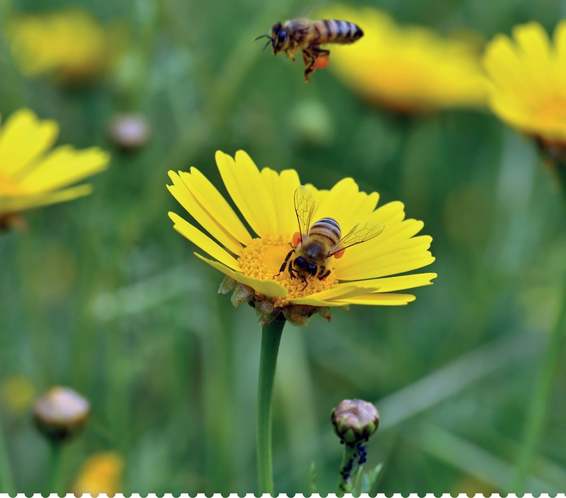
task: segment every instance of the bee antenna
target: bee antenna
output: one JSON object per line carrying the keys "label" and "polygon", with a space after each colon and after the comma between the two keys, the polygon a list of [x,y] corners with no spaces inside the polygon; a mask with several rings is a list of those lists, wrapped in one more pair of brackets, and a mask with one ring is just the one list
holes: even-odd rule
{"label": "bee antenna", "polygon": [[254,41],[257,41],[263,38],[268,38],[271,42],[272,38],[272,37],[266,34],[263,34],[259,36],[254,39]]}
{"label": "bee antenna", "polygon": [[270,38],[270,40],[266,42],[265,46],[263,47],[263,51],[264,51],[272,44],[272,40]]}

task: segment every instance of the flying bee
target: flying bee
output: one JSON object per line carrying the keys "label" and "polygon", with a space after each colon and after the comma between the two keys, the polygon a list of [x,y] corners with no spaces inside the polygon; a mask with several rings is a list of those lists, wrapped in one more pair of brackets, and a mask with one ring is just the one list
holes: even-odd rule
{"label": "flying bee", "polygon": [[314,21],[300,18],[277,23],[272,26],[271,35],[261,35],[256,39],[269,38],[265,48],[271,44],[274,55],[283,52],[294,61],[296,53],[301,49],[305,66],[304,76],[305,82],[309,82],[309,77],[315,70],[324,68],[328,63],[330,50],[320,48],[320,45],[332,43],[339,44],[352,44],[361,38],[364,34],[361,28],[352,22],[340,20],[318,20]]}
{"label": "flying bee", "polygon": [[370,222],[355,225],[346,235],[342,236],[340,225],[334,218],[326,217],[320,219],[311,225],[312,217],[318,207],[314,198],[305,187],[298,187],[294,194],[294,208],[298,223],[299,231],[293,235],[292,246],[279,270],[279,274],[288,269],[291,278],[299,278],[304,284],[308,286],[308,278],[313,277],[323,280],[331,274],[327,260],[332,257],[341,258],[347,248],[366,242],[382,233],[384,227],[378,223]]}

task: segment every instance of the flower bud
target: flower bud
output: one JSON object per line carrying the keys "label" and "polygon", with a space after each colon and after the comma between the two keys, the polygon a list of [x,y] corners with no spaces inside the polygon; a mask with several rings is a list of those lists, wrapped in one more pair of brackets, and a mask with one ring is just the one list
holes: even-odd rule
{"label": "flower bud", "polygon": [[134,151],[144,146],[149,140],[151,133],[150,126],[145,117],[139,114],[122,114],[114,117],[111,122],[109,128],[110,137],[116,145],[125,151]]}
{"label": "flower bud", "polygon": [[376,407],[373,404],[366,401],[356,399],[354,400],[343,400],[332,411],[331,418],[335,431],[341,441],[350,446],[354,446],[359,443],[366,442],[373,434],[377,429],[379,425],[379,414]]}
{"label": "flower bud", "polygon": [[68,439],[79,431],[83,427],[87,420],[90,412],[90,405],[88,401],[75,391],[69,388],[57,386],[52,388],[37,400],[34,407],[34,418],[37,426],[42,433],[49,439],[54,442],[61,442]]}

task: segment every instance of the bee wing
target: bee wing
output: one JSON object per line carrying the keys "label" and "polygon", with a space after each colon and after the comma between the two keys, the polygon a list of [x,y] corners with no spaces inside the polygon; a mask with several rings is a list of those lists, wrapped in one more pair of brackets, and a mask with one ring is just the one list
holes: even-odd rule
{"label": "bee wing", "polygon": [[294,207],[299,227],[299,231],[301,236],[301,241],[304,236],[308,235],[312,220],[313,215],[317,207],[316,201],[311,193],[304,186],[300,186],[295,190],[294,197]]}
{"label": "bee wing", "polygon": [[350,247],[366,242],[376,237],[382,233],[385,227],[379,223],[371,222],[367,222],[365,223],[356,225],[345,235],[341,239],[337,246],[332,250],[328,256],[331,256]]}

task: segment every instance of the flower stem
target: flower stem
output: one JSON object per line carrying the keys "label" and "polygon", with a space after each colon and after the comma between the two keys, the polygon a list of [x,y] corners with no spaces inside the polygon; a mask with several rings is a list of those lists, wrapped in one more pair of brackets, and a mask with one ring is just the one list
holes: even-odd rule
{"label": "flower stem", "polygon": [[9,460],[6,442],[5,443],[4,433],[3,429],[0,423],[0,493],[15,494],[12,476],[12,472]]}
{"label": "flower stem", "polygon": [[257,431],[257,463],[259,492],[273,494],[272,447],[272,397],[278,352],[285,321],[283,316],[279,315],[276,319],[263,327],[262,332],[258,388]]}
{"label": "flower stem", "polygon": [[59,442],[53,442],[49,445],[51,446],[50,465],[50,472],[48,477],[49,487],[46,491],[47,494],[51,493],[55,493],[59,495],[63,494],[64,492],[61,488],[62,460],[63,444]]}
{"label": "flower stem", "polygon": [[536,454],[538,444],[543,431],[549,401],[552,391],[553,382],[559,368],[566,337],[566,272],[564,270],[561,294],[561,307],[558,319],[552,331],[545,351],[541,368],[537,380],[534,394],[527,419],[522,448],[518,461],[516,478],[514,491],[518,493],[524,493],[527,477],[532,465],[533,460]]}
{"label": "flower stem", "polygon": [[357,455],[357,451],[355,446],[344,444],[344,449],[342,461],[340,467],[340,478],[338,486],[338,495],[341,496],[345,493],[352,493],[352,475],[354,474],[355,466],[355,462]]}

